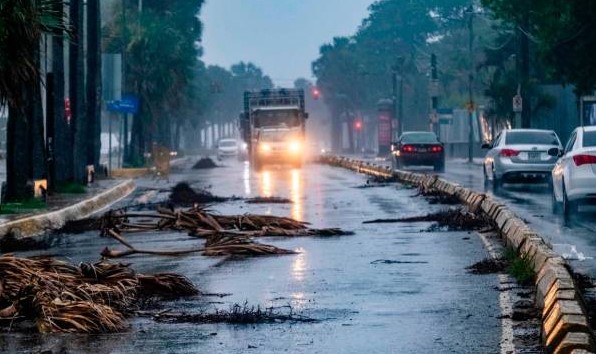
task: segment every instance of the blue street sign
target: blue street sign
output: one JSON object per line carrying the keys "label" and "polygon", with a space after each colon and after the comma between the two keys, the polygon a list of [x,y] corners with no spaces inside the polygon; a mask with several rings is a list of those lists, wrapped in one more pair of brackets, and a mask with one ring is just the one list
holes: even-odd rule
{"label": "blue street sign", "polygon": [[121,100],[114,100],[107,103],[107,109],[112,112],[136,114],[138,112],[139,102],[138,98],[136,96],[126,95],[128,96],[123,96]]}

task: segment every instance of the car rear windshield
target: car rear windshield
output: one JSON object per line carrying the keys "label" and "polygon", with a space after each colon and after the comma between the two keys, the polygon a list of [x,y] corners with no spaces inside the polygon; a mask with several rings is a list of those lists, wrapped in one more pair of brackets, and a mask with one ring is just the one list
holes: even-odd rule
{"label": "car rear windshield", "polygon": [[412,133],[404,134],[400,140],[404,143],[436,143],[439,141],[438,140],[435,134],[431,133],[426,133],[422,132],[420,133]]}
{"label": "car rear windshield", "polygon": [[219,144],[220,147],[235,147],[237,145],[235,141],[221,141]]}
{"label": "car rear windshield", "polygon": [[585,132],[583,138],[583,146],[586,147],[596,147],[596,131],[591,131],[589,132]]}
{"label": "car rear windshield", "polygon": [[520,145],[527,144],[550,145],[559,145],[559,140],[554,132],[508,132],[506,136],[506,145]]}

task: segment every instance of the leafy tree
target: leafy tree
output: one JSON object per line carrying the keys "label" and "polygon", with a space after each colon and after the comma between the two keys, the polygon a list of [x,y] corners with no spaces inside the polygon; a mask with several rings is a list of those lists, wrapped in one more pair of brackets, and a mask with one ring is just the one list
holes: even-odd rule
{"label": "leafy tree", "polygon": [[484,4],[499,18],[520,28],[526,38],[535,44],[546,71],[554,81],[574,85],[577,93],[581,95],[592,93],[596,86],[596,67],[593,63],[592,50],[596,45],[596,33],[591,30],[593,21],[596,16],[596,2],[588,0],[570,0],[566,1],[546,0],[539,0],[531,2],[508,0],[483,0]]}
{"label": "leafy tree", "polygon": [[[392,74],[396,73],[403,78],[404,96],[404,116],[410,128],[426,126],[426,119],[419,119],[428,115],[427,74],[429,64],[428,51],[430,43],[439,41],[449,33],[454,26],[460,26],[470,1],[458,0],[428,0],[418,1],[380,0],[369,6],[370,13],[353,37],[334,38],[332,43],[323,45],[320,49],[320,56],[313,64],[313,72],[317,79],[317,84],[322,90],[325,102],[329,105],[333,116],[333,149],[339,149],[342,121],[362,112],[374,114],[377,103],[380,99],[392,97],[393,84]],[[348,124],[349,133],[352,125]]]}
{"label": "leafy tree", "polygon": [[43,115],[41,108],[41,99],[39,65],[40,52],[39,45],[43,33],[61,33],[66,27],[62,12],[56,10],[56,0],[3,0],[0,4],[0,103],[7,103],[9,115],[7,126],[7,185],[6,196],[7,200],[25,199],[31,196],[32,188],[27,186],[34,179],[46,176],[44,152]]}
{"label": "leafy tree", "polygon": [[183,112],[186,107],[182,104],[191,100],[190,90],[199,60],[200,48],[198,44],[202,31],[202,26],[197,16],[203,4],[204,0],[174,0],[170,1],[144,0],[142,12],[138,13],[138,7],[130,1],[125,2],[125,11],[114,11],[120,14],[105,28],[112,39],[105,44],[108,51],[118,51],[124,46],[126,50],[126,86],[129,91],[137,94],[140,99],[140,111],[133,121],[131,146],[127,158],[129,164],[137,165],[141,163],[143,154],[155,143],[172,148],[172,138],[171,129],[173,125],[180,126],[181,122],[177,117],[189,115]]}

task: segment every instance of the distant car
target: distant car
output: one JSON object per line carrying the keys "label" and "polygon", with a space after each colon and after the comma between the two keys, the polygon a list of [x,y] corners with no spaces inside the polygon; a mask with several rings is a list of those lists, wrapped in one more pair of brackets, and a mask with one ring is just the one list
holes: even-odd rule
{"label": "distant car", "polygon": [[575,129],[566,145],[564,150],[553,149],[548,152],[554,157],[560,157],[552,170],[553,188],[553,208],[555,212],[562,206],[563,212],[567,215],[576,212],[580,203],[596,203],[596,126],[589,126]]}
{"label": "distant car", "polygon": [[555,148],[561,149],[562,147],[559,139],[555,132],[550,130],[528,129],[511,129],[500,132],[495,138],[492,144],[483,144],[483,149],[489,149],[484,160],[483,166],[485,183],[492,182],[494,187],[500,187],[503,182],[548,181],[557,158],[548,154],[549,150]]}
{"label": "distant car", "polygon": [[238,155],[239,151],[239,145],[236,139],[222,139],[218,141],[217,152],[217,158],[222,159],[228,157],[234,157]]}
{"label": "distant car", "polygon": [[445,168],[445,161],[444,146],[433,132],[416,131],[404,132],[399,138],[397,142],[393,143],[391,147],[392,153],[392,165],[393,169],[400,169],[406,166],[414,165],[433,166],[434,170],[438,172],[443,172]]}

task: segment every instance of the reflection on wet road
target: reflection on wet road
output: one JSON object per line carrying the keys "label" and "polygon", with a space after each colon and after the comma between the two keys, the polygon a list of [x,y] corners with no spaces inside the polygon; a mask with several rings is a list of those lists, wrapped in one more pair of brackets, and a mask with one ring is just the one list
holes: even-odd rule
{"label": "reflection on wet road", "polygon": [[[482,166],[478,164],[470,164],[462,160],[452,160],[447,163],[446,172],[442,175],[448,180],[453,181],[476,191],[483,192],[508,205],[534,229],[553,245],[554,250],[569,261],[577,271],[586,272],[596,278],[596,207],[584,206],[580,212],[572,216],[567,220],[560,214],[552,214],[551,191],[547,184],[506,184],[498,190],[493,190],[490,185],[486,186],[483,179]],[[435,173],[431,170],[413,167],[410,171],[425,173]]]}
{"label": "reflection on wet road", "polygon": [[[362,224],[364,220],[425,214],[441,208],[415,196],[416,191],[393,185],[375,188],[355,188],[366,183],[365,177],[341,169],[309,164],[298,170],[275,166],[255,173],[245,164],[229,161],[227,167],[210,170],[188,170],[182,175],[174,175],[170,185],[161,182],[162,189],[184,179],[197,186],[211,186],[214,195],[276,196],[293,199],[293,204],[247,204],[240,200],[209,206],[213,211],[225,214],[264,213],[293,217],[311,222],[313,227],[339,227],[356,232],[354,236],[334,237],[271,238],[260,241],[300,252],[295,255],[240,259],[208,258],[197,255],[176,258],[138,255],[124,259],[141,272],[173,271],[186,275],[205,293],[232,294],[225,297],[202,297],[166,303],[165,308],[181,311],[225,309],[235,303],[292,309],[320,321],[316,323],[282,323],[250,325],[205,324],[201,325],[156,323],[149,319],[135,319],[130,333],[95,337],[82,344],[71,335],[49,340],[28,334],[9,341],[0,333],[0,351],[29,353],[33,349],[75,352],[114,353],[193,353],[197,352],[270,353],[288,352],[307,353],[444,353],[498,353],[501,335],[498,281],[495,275],[471,275],[464,268],[488,256],[479,239],[464,232],[426,232],[427,223],[407,224]],[[103,247],[120,248],[115,241],[99,237],[96,232],[67,237],[49,252],[70,257],[74,262],[96,260]],[[128,239],[133,244],[142,244],[144,249],[163,249],[197,247],[203,242],[180,233],[131,234]],[[154,183],[138,181],[154,187]]]}

